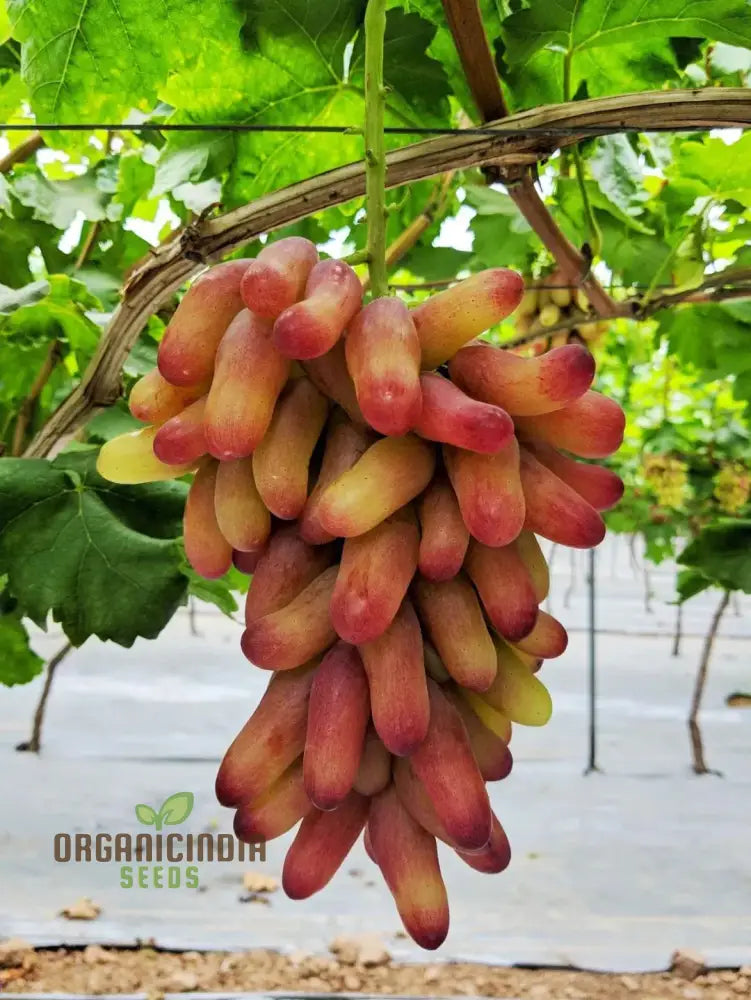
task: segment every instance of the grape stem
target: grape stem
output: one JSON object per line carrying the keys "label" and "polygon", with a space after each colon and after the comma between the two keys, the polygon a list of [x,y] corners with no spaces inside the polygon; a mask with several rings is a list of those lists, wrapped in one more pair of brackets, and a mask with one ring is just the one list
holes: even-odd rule
{"label": "grape stem", "polygon": [[386,21],[385,0],[369,0],[365,17],[365,141],[366,205],[368,236],[368,260],[369,282],[374,298],[389,294],[386,261],[386,165],[383,127],[384,123],[385,93],[383,74],[384,42]]}

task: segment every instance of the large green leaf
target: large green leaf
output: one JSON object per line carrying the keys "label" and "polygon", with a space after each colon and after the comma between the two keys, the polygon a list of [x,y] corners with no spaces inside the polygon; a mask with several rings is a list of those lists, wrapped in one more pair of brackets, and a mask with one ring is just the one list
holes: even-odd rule
{"label": "large green leaf", "polygon": [[97,183],[96,178],[92,173],[60,181],[50,180],[36,169],[26,169],[13,179],[12,192],[21,204],[32,210],[33,218],[48,223],[61,230],[67,229],[80,212],[86,220],[95,221],[105,219],[107,198]]}
{"label": "large green leaf", "polygon": [[503,35],[506,47],[506,57],[510,63],[523,62],[544,46],[553,46],[571,52],[592,48],[651,40],[657,37],[706,37],[738,46],[751,46],[751,20],[746,0],[662,0],[658,3],[641,0],[622,0],[618,4],[608,0],[558,0],[554,5],[547,0],[531,0],[529,6],[512,14],[503,24]]}
{"label": "large green leaf", "polygon": [[[676,354],[682,363],[694,366],[706,381],[733,375],[751,374],[751,325],[738,320],[723,304],[707,303],[684,308],[663,311],[659,316],[661,334],[667,335],[671,351]],[[751,395],[747,394],[746,387],[751,388],[747,380],[737,377],[733,388],[737,398],[751,401]]]}
{"label": "large green leaf", "polygon": [[181,571],[181,548],[173,533],[178,528],[175,508],[181,502],[172,486],[167,494],[162,484],[137,487],[119,487],[101,480],[94,470],[95,450],[64,454],[51,463],[44,460],[9,459],[0,460],[0,572],[7,573],[10,589],[19,602],[19,609],[42,627],[50,613],[77,646],[92,634],[130,647],[138,636],[156,637],[185,596],[187,582]]}
{"label": "large green leaf", "polygon": [[41,672],[44,661],[29,647],[29,637],[18,615],[11,612],[0,615],[0,684],[8,686],[27,683]]}
{"label": "large green leaf", "polygon": [[696,571],[716,585],[728,590],[740,590],[751,594],[751,520],[727,520],[706,526],[696,538],[681,554],[678,558],[679,563]]}
{"label": "large green leaf", "polygon": [[624,214],[631,216],[642,214],[645,202],[650,198],[643,186],[643,172],[639,158],[625,135],[605,136],[598,140],[588,161],[590,170],[604,195],[618,207]]}
{"label": "large green leaf", "polygon": [[[719,200],[735,199],[746,205],[751,199],[751,134],[747,133],[731,145],[718,138],[706,138],[702,141],[688,141],[681,144],[676,159],[673,173],[682,179],[689,178],[703,185],[704,192]],[[751,19],[751,7],[748,15]]]}

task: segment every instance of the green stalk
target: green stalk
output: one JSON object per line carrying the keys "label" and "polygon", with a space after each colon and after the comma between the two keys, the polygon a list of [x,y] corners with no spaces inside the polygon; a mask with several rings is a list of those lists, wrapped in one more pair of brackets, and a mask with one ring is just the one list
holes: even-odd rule
{"label": "green stalk", "polygon": [[[575,144],[572,149],[572,160],[589,233],[589,241],[593,258],[601,254],[602,244],[602,236],[586,190],[583,161],[578,144]],[[573,54],[572,50],[568,50],[564,58],[563,75],[564,102],[571,102],[571,67]]]}
{"label": "green stalk", "polygon": [[386,22],[385,9],[385,0],[369,0],[365,17],[365,99],[366,103],[365,124],[366,207],[368,233],[368,265],[371,290],[374,298],[388,295],[388,285],[386,259],[386,224],[387,218],[385,198],[386,180],[386,165],[383,127],[384,123],[385,93],[383,77],[384,39]]}

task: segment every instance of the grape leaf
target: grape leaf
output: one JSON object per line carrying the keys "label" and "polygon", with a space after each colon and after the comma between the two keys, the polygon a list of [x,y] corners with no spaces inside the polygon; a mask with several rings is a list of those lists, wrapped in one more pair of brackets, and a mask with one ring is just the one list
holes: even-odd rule
{"label": "grape leaf", "polygon": [[684,365],[693,365],[704,380],[709,381],[729,375],[736,374],[733,388],[736,398],[751,400],[751,395],[746,392],[747,381],[742,380],[743,373],[751,373],[751,326],[739,320],[722,303],[706,303],[679,310],[665,310],[659,314],[659,334],[667,336],[671,350]]}
{"label": "grape leaf", "polygon": [[678,563],[697,572],[716,585],[728,590],[740,590],[751,594],[751,520],[745,519],[732,520],[728,519],[705,526],[698,535],[678,557]]}
{"label": "grape leaf", "polygon": [[65,453],[52,462],[9,458],[0,461],[0,571],[8,575],[9,586],[22,612],[43,627],[49,613],[61,624],[71,642],[80,646],[91,634],[130,647],[138,636],[152,638],[158,635],[185,596],[186,581],[180,570],[181,549],[175,537],[174,493],[148,486],[119,487],[101,480],[94,471],[95,450]]}
{"label": "grape leaf", "polygon": [[50,180],[36,168],[26,169],[17,172],[12,185],[13,194],[20,203],[33,210],[33,218],[48,223],[61,230],[67,229],[80,212],[85,219],[92,221],[105,219],[107,198],[97,183],[96,177],[92,171],[82,176],[60,181]]}
{"label": "grape leaf", "polygon": [[48,281],[36,281],[17,289],[10,289],[0,285],[0,315],[7,315],[22,307],[36,303],[45,297],[49,293],[50,287]]}
{"label": "grape leaf", "polygon": [[533,0],[528,6],[514,13],[504,21],[502,31],[506,49],[506,60],[511,63],[523,62],[540,49],[551,45],[570,52],[622,43],[649,40],[659,37],[704,37],[738,46],[751,46],[751,20],[746,0],[663,0],[659,3],[645,3],[641,0],[623,0],[616,4],[609,0],[560,0],[553,6],[546,0]]}
{"label": "grape leaf", "polygon": [[43,660],[29,647],[29,637],[18,615],[11,613],[0,615],[0,683],[9,686],[28,683],[43,670]]}
{"label": "grape leaf", "polygon": [[644,210],[644,203],[650,196],[643,186],[643,175],[640,160],[626,135],[614,135],[604,137],[598,140],[588,160],[590,172],[597,182],[602,193],[625,214],[629,216],[640,215]]}
{"label": "grape leaf", "polygon": [[689,141],[681,143],[672,173],[683,179],[690,178],[702,184],[705,192],[720,200],[737,199],[746,205],[751,198],[751,134],[747,133],[731,145],[718,138],[705,138],[703,142]]}

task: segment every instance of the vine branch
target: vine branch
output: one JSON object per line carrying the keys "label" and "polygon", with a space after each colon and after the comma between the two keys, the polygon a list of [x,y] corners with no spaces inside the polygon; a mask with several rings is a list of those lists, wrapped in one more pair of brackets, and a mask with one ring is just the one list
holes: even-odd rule
{"label": "vine branch", "polygon": [[365,18],[365,135],[366,207],[368,238],[368,273],[374,297],[380,297],[388,294],[388,284],[386,262],[386,227],[387,219],[385,199],[386,181],[386,165],[384,135],[385,92],[383,74],[384,44],[386,23],[385,0],[368,0]]}
{"label": "vine branch", "polygon": [[[97,408],[112,404],[121,394],[121,370],[145,322],[174,291],[202,268],[263,233],[288,225],[324,209],[362,196],[365,192],[365,172],[362,162],[346,165],[276,191],[223,215],[201,220],[159,247],[133,272],[123,290],[123,298],[100,341],[96,353],[78,385],[35,437],[25,454],[35,457],[47,455],[60,440],[75,432]],[[544,107],[510,116],[502,125],[522,130],[532,127],[572,127],[568,135],[494,134],[490,126],[486,135],[455,135],[422,141],[389,152],[386,157],[386,183],[389,188],[455,170],[491,163],[511,176],[520,168],[548,158],[553,151],[584,138],[575,128],[596,126],[613,133],[657,128],[678,131],[682,129],[742,125],[751,120],[751,94],[744,88],[713,88],[702,90],[653,91]],[[595,296],[584,283],[589,300],[594,304]]]}
{"label": "vine branch", "polygon": [[40,132],[36,131],[26,139],[0,159],[0,175],[8,172],[15,166],[31,158],[44,144],[44,138]]}

